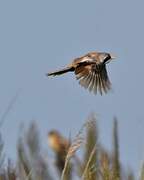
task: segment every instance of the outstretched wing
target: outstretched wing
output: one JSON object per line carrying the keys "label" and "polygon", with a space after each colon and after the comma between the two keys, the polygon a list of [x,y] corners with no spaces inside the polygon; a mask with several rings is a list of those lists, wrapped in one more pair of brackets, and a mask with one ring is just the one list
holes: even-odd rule
{"label": "outstretched wing", "polygon": [[76,77],[79,81],[79,84],[90,91],[94,92],[96,95],[98,91],[99,91],[102,96],[103,93],[107,93],[111,88],[111,84],[107,73],[106,67],[103,63],[103,65],[90,64],[88,65],[82,65],[78,66],[75,70]]}

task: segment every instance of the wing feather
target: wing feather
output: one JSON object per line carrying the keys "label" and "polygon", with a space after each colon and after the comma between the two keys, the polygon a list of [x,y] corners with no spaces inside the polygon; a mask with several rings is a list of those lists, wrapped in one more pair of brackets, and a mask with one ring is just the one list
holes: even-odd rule
{"label": "wing feather", "polygon": [[79,79],[79,84],[83,87],[87,89],[91,92],[92,91],[95,95],[99,91],[100,94],[107,93],[111,88],[111,84],[107,73],[106,66],[104,65],[98,65],[91,64],[87,65],[82,65],[76,68],[75,71],[76,77],[78,81]]}
{"label": "wing feather", "polygon": [[89,86],[89,90],[90,92],[94,90],[93,89],[95,81],[95,74],[96,73],[92,72],[91,79]]}

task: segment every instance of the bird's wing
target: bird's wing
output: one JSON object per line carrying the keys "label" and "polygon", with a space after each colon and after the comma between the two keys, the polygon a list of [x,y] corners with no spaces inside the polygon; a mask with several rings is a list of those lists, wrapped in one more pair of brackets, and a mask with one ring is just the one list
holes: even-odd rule
{"label": "bird's wing", "polygon": [[86,55],[84,56],[83,56],[79,58],[74,59],[72,63],[72,66],[75,67],[82,65],[86,65],[94,63],[96,63],[96,61],[87,55]]}
{"label": "bird's wing", "polygon": [[76,78],[79,80],[79,84],[90,91],[94,92],[96,95],[98,90],[99,91],[101,95],[105,92],[106,94],[111,88],[111,84],[109,79],[108,76],[107,72],[106,67],[105,65],[87,64],[88,65],[83,64],[81,65],[80,65],[76,68],[75,69]]}

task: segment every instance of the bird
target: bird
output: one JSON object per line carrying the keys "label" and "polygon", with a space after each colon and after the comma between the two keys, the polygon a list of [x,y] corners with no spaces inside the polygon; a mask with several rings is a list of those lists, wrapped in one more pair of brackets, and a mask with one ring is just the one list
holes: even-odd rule
{"label": "bird", "polygon": [[68,150],[70,146],[70,141],[68,140],[64,137],[56,130],[51,130],[48,134],[48,144],[51,149],[52,149],[56,156],[55,159],[55,164],[60,175],[62,173],[65,163],[66,155],[67,157]]}
{"label": "bird", "polygon": [[48,76],[54,76],[61,75],[68,72],[74,72],[76,76],[76,79],[79,80],[79,84],[86,89],[87,89],[95,94],[99,93],[98,92],[102,95],[105,93],[106,94],[110,89],[111,91],[111,83],[107,72],[106,65],[108,63],[112,60],[116,58],[115,57],[109,53],[105,52],[99,52],[93,51],[95,52],[90,52],[80,57],[76,58],[71,62],[73,63],[68,64],[65,68],[52,72],[45,74]]}
{"label": "bird", "polygon": [[65,138],[56,130],[51,130],[48,134],[48,143],[52,150],[56,153],[62,154],[66,154],[70,145],[70,142]]}

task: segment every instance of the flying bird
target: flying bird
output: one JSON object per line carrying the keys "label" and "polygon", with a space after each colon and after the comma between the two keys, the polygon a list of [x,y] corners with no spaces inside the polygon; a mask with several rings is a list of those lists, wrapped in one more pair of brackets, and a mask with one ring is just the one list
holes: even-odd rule
{"label": "flying bird", "polygon": [[76,76],[76,79],[79,80],[79,84],[86,89],[87,89],[91,92],[92,91],[95,95],[99,91],[100,94],[107,93],[111,88],[111,82],[110,82],[106,68],[106,64],[115,58],[110,53],[102,52],[90,52],[85,55],[74,59],[71,64],[68,65],[64,68],[60,70],[48,73],[47,72],[47,76],[54,76],[61,75],[68,72],[74,72]]}

